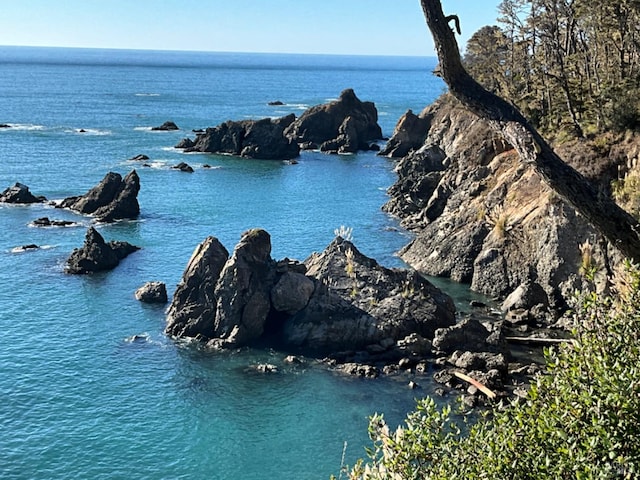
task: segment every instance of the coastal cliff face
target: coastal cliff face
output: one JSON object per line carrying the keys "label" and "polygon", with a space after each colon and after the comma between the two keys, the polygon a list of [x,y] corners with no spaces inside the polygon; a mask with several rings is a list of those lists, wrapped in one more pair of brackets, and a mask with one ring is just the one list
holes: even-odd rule
{"label": "coastal cliff face", "polygon": [[[585,268],[596,272],[596,288],[605,288],[604,277],[621,258],[588,223],[541,181],[533,169],[520,162],[517,153],[483,121],[467,111],[450,97],[444,96],[417,116],[409,112],[399,122],[393,137],[382,154],[393,157],[402,156],[397,166],[398,180],[390,189],[390,200],[384,207],[386,211],[400,217],[404,226],[416,234],[414,240],[401,251],[402,259],[422,273],[470,284],[473,290],[503,299],[522,286],[529,291],[540,286],[547,296],[541,303],[550,305],[556,311],[565,309],[574,290],[583,286]],[[598,157],[592,146],[575,144],[564,146],[560,154],[587,177],[601,179],[604,191],[624,154],[615,159]]]}

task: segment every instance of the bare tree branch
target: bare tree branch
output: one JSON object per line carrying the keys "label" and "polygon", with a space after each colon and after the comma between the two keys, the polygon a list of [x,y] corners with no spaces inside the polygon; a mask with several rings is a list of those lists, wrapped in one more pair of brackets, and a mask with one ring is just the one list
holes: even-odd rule
{"label": "bare tree branch", "polygon": [[600,192],[585,178],[562,160],[536,130],[515,107],[500,97],[488,91],[472,78],[463,67],[457,43],[448,22],[449,17],[444,16],[440,0],[420,0],[428,27],[432,33],[439,61],[438,71],[454,96],[473,113],[484,119],[516,149],[522,161],[532,166],[550,188],[571,205],[582,215],[623,254],[636,262],[640,262],[640,227],[637,221],[607,196]]}

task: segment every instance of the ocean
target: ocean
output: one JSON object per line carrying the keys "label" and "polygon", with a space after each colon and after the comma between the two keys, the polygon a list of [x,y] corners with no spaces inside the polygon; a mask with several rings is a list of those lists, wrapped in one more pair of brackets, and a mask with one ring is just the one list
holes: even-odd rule
{"label": "ocean", "polygon": [[[317,479],[339,474],[341,463],[351,464],[366,453],[368,417],[378,411],[396,425],[432,387],[410,390],[404,377],[370,380],[342,377],[319,365],[284,366],[284,352],[252,350],[215,354],[164,337],[165,306],[149,306],[134,300],[134,291],[147,281],[164,281],[171,296],[194,249],[208,235],[216,236],[231,252],[244,230],[260,227],[272,234],[273,258],[304,258],[327,247],[341,224],[353,228],[353,241],[360,250],[388,266],[401,266],[394,253],[410,240],[396,220],[381,211],[388,187],[395,181],[394,163],[371,152],[336,156],[304,151],[297,165],[224,156],[182,153],[172,147],[195,129],[211,127],[227,120],[283,116],[338,97],[343,88],[353,88],[360,99],[376,102],[384,135],[390,136],[398,119],[408,108],[418,112],[444,91],[443,83],[431,74],[437,60],[429,58],[253,54],[0,47],[0,123],[12,126],[0,130],[0,191],[18,182],[51,200],[84,193],[111,171],[125,174],[135,168],[141,178],[140,219],[98,227],[105,239],[126,240],[142,248],[109,273],[74,277],[63,272],[65,260],[74,248],[81,246],[91,219],[45,205],[15,206],[0,204],[0,468],[1,479]],[[42,216],[79,222],[78,228],[34,228],[28,223]],[[281,365],[280,374],[264,376],[252,373],[247,367],[260,361]],[[176,133],[150,130],[170,119],[181,128]],[[196,170],[191,175],[169,168],[184,160]],[[148,167],[128,159],[140,154],[149,156]],[[19,253],[15,248],[31,243],[40,249]]]}

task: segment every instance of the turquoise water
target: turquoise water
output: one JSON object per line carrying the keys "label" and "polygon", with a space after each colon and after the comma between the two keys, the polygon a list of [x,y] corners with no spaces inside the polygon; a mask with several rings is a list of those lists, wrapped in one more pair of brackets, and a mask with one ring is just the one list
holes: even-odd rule
{"label": "turquoise water", "polygon": [[[357,247],[387,265],[399,265],[394,253],[409,240],[394,220],[379,210],[395,177],[392,163],[369,152],[345,157],[303,152],[298,165],[206,155],[185,155],[171,148],[192,129],[212,126],[226,120],[300,113],[308,107],[337,97],[342,89],[352,87],[361,99],[376,102],[384,135],[390,135],[398,118],[409,108],[418,111],[442,91],[441,81],[431,75],[434,59],[413,58],[227,54],[20,48],[0,47],[0,121],[14,127],[0,130],[0,190],[18,181],[28,185],[33,193],[55,199],[86,192],[110,170],[124,174],[136,167],[141,179],[141,219],[98,228],[107,239],[127,240],[143,248],[110,273],[80,277],[64,275],[63,264],[72,249],[81,245],[90,219],[46,206],[0,206],[0,419],[0,479],[104,478],[315,479],[338,473],[345,442],[347,463],[365,454],[367,417],[377,411],[397,423],[414,404],[414,398],[430,390],[410,391],[404,378],[369,381],[340,377],[318,366],[286,367],[273,377],[251,374],[246,367],[258,362],[282,363],[282,352],[247,351],[214,355],[163,337],[164,308],[140,304],[132,296],[136,288],[150,280],[165,281],[171,295],[195,246],[208,235],[215,235],[231,250],[247,228],[261,227],[272,233],[273,257],[303,258],[326,247],[339,225],[352,226]],[[27,225],[41,216],[78,221],[83,227],[40,229]],[[172,119],[182,128],[180,132],[151,132],[150,128]],[[151,169],[127,160],[140,153],[150,156]],[[196,171],[189,175],[168,168],[184,160]],[[14,253],[14,247],[34,243],[43,247],[34,252]],[[287,103],[282,107],[266,106],[275,99]]]}

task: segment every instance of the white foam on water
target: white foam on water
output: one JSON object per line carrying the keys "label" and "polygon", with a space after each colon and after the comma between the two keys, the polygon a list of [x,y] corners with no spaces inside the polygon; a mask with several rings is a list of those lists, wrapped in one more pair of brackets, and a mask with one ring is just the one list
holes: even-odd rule
{"label": "white foam on water", "polygon": [[158,97],[161,95],[158,93],[136,93],[135,96],[140,97]]}

